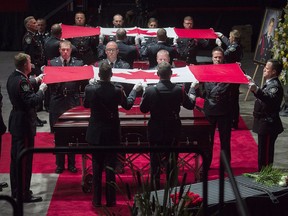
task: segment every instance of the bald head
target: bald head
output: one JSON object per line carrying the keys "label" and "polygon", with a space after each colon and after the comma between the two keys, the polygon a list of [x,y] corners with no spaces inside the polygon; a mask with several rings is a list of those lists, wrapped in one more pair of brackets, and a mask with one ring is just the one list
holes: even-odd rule
{"label": "bald head", "polygon": [[62,29],[60,24],[54,24],[53,26],[52,24],[51,31],[51,35],[58,38],[61,38],[62,33]]}

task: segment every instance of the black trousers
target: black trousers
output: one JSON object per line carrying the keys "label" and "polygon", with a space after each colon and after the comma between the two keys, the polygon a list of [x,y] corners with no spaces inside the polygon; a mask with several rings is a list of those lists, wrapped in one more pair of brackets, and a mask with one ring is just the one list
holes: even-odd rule
{"label": "black trousers", "polygon": [[[17,172],[17,158],[21,151],[25,148],[30,147],[34,147],[34,135],[30,134],[26,134],[25,136],[14,136],[12,135],[11,158],[10,169],[10,181],[11,187],[12,197],[16,197],[17,192],[17,181],[18,177]],[[21,165],[22,163],[22,178],[23,192],[23,196],[30,196],[30,186],[32,174],[32,166],[33,156],[34,155],[30,154],[25,156],[22,160]]]}
{"label": "black trousers", "polygon": [[262,171],[260,170],[265,166],[272,164],[274,159],[274,152],[275,142],[278,136],[278,134],[273,134],[273,133],[271,134],[258,134],[258,171]]}
{"label": "black trousers", "polygon": [[116,190],[114,186],[116,177],[115,176],[115,166],[117,155],[116,153],[106,154],[101,154],[93,153],[92,156],[93,181],[94,192],[93,193],[93,201],[98,204],[101,204],[102,186],[102,175],[103,169],[105,169],[106,175],[106,202],[107,204],[111,204],[116,203]]}
{"label": "black trousers", "polygon": [[208,160],[209,168],[212,162],[213,154],[214,137],[216,128],[218,126],[220,141],[221,146],[221,150],[224,150],[226,154],[227,158],[230,163],[231,159],[231,143],[230,145],[231,139],[231,122],[232,122],[230,113],[225,115],[214,116],[210,115],[206,116],[206,117],[211,124],[212,126],[212,146],[210,154],[208,156]]}

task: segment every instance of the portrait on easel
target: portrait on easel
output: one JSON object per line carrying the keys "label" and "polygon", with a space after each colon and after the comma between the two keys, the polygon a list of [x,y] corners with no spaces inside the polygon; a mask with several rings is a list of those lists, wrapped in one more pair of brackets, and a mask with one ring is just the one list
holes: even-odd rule
{"label": "portrait on easel", "polygon": [[274,33],[275,29],[278,25],[279,19],[281,18],[282,10],[278,9],[275,9],[267,8],[265,12],[265,15],[262,24],[261,30],[259,35],[255,52],[254,57],[254,61],[259,64],[265,65],[268,59],[272,58],[272,52]]}

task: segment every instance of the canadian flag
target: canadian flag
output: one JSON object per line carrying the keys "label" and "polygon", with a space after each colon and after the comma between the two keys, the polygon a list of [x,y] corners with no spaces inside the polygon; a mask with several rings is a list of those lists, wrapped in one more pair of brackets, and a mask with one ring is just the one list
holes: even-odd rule
{"label": "canadian flag", "polygon": [[[92,27],[88,27],[76,26],[61,24],[62,28],[62,38],[69,38],[89,36],[94,36],[102,34],[103,35],[107,35],[111,36],[116,34],[117,28],[112,28]],[[197,38],[216,39],[217,37],[213,29],[182,29],[171,27],[166,27],[168,28],[164,28],[167,32],[167,36],[171,38],[179,37],[180,38]],[[133,27],[131,28],[124,28],[126,31],[128,36],[132,36],[141,35],[147,37],[156,37],[157,32],[159,28],[145,28]]]}

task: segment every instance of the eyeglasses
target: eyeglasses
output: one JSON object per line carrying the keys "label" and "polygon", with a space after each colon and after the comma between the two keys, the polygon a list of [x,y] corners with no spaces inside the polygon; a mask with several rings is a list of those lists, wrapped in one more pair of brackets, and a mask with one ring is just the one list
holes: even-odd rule
{"label": "eyeglasses", "polygon": [[115,52],[119,49],[106,49],[107,52]]}

